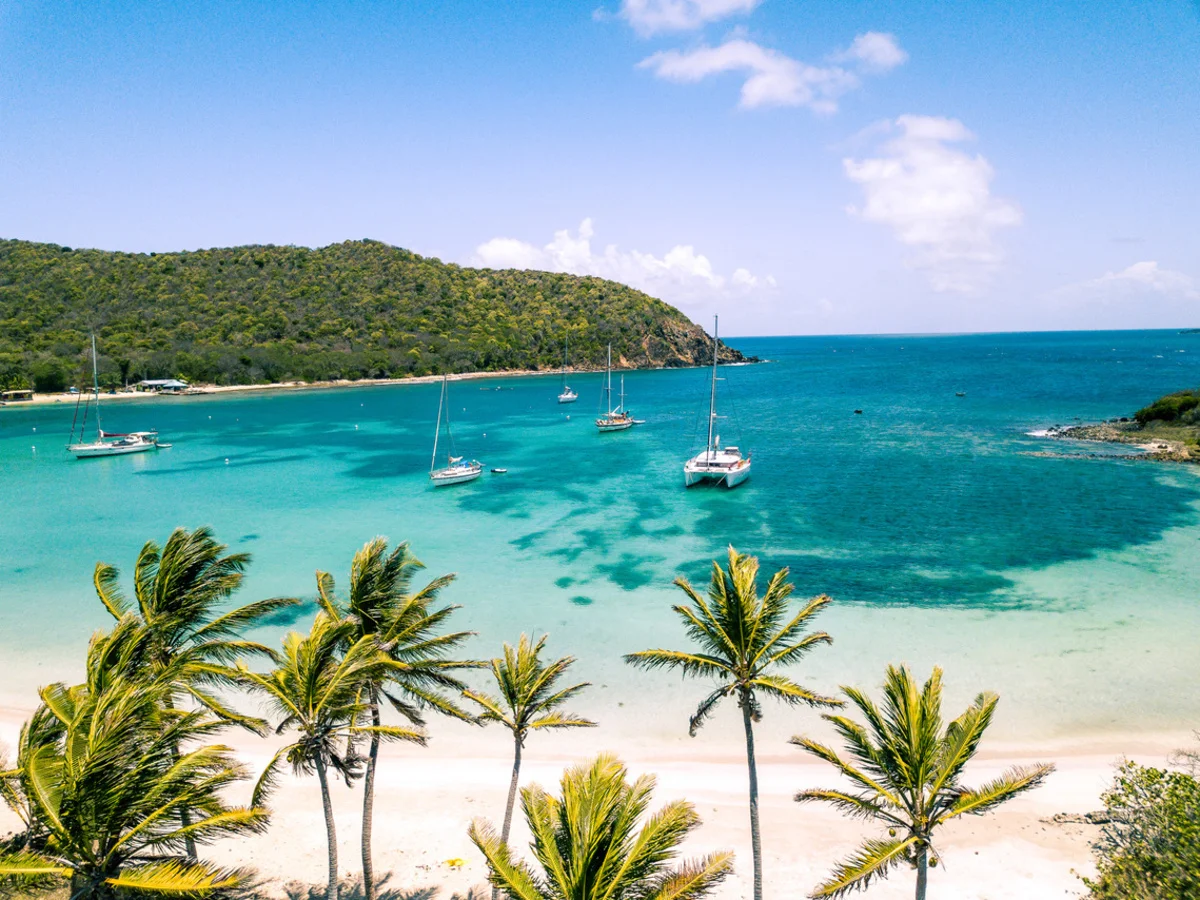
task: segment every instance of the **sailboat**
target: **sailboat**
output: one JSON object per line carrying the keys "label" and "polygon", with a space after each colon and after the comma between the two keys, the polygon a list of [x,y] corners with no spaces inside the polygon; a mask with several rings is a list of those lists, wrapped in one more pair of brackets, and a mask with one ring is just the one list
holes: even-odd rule
{"label": "sailboat", "polygon": [[94,441],[85,441],[88,411],[93,402],[85,401],[83,421],[79,423],[79,441],[75,443],[75,427],[79,414],[79,404],[76,405],[76,421],[73,421],[71,436],[67,449],[79,459],[88,458],[132,454],[157,449],[158,445],[158,432],[111,433],[103,431],[100,416],[100,395],[98,383],[98,371],[95,338],[93,333],[92,343],[95,419],[97,435]]}
{"label": "sailboat", "polygon": [[604,393],[605,400],[604,405],[608,409],[607,413],[596,419],[595,423],[600,432],[609,432],[625,430],[637,423],[624,408],[624,402],[623,373],[621,377],[620,401],[615,408],[611,403],[612,395],[611,372],[611,344],[608,344]]}
{"label": "sailboat", "polygon": [[564,360],[562,374],[562,389],[557,399],[559,404],[575,403],[578,398],[578,394],[569,387],[566,382],[566,370],[568,365],[569,343],[569,333],[565,340],[564,349]]}
{"label": "sailboat", "polygon": [[[438,417],[430,469],[430,478],[434,486],[442,486],[467,482],[478,478],[483,470],[483,464],[475,460],[466,463],[463,457],[453,455],[453,440],[450,428],[450,419],[448,402],[448,380],[444,375],[439,403]],[[450,453],[447,458],[447,466],[437,469],[437,455],[441,426],[443,408],[444,408],[447,431],[447,440],[450,445]]]}
{"label": "sailboat", "polygon": [[732,488],[746,480],[751,473],[751,460],[749,454],[743,457],[739,448],[735,446],[720,447],[720,434],[715,434],[716,416],[716,394],[718,354],[717,317],[714,317],[713,364],[711,377],[707,443],[705,450],[685,462],[684,466],[685,486],[690,487],[701,482],[714,482]]}

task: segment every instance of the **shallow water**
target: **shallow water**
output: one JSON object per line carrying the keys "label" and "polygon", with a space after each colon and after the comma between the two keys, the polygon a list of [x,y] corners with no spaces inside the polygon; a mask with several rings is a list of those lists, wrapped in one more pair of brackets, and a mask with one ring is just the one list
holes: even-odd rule
{"label": "shallow water", "polygon": [[164,540],[173,526],[211,524],[222,541],[255,557],[242,599],[273,594],[311,595],[316,568],[344,575],[354,550],[376,533],[409,540],[432,574],[456,570],[460,579],[445,597],[461,604],[460,625],[480,632],[473,652],[489,655],[524,630],[552,632],[551,647],[579,656],[578,673],[598,684],[589,702],[629,739],[659,740],[679,733],[702,687],[627,670],[619,653],[682,640],[670,608],[673,577],[706,580],[708,563],[729,544],[760,555],[766,568],[789,565],[800,594],[829,593],[837,602],[818,624],[836,637],[801,669],[802,680],[826,691],[841,683],[876,684],[886,661],[942,662],[956,700],[990,687],[1006,696],[1000,728],[1013,739],[1200,726],[1195,645],[1200,619],[1200,478],[1193,469],[1139,461],[1031,456],[1048,444],[1026,432],[1056,424],[1127,414],[1164,392],[1200,383],[1200,336],[1161,331],[1071,334],[742,339],[730,342],[771,362],[723,370],[721,438],[753,452],[754,477],[736,491],[682,488],[682,460],[702,442],[707,372],[700,370],[631,373],[625,379],[630,408],[648,424],[619,434],[595,434],[600,375],[575,376],[580,402],[559,407],[557,376],[459,382],[450,386],[457,449],[509,473],[435,491],[427,480],[438,385],[412,385],[215,397],[158,398],[107,405],[104,424],[115,431],[157,427],[173,449],[131,457],[76,462],[63,451],[71,415],[68,405],[0,411],[0,664],[0,702],[30,706],[35,685],[76,675],[88,634],[106,621],[90,587],[97,559],[129,569],[143,540]]}

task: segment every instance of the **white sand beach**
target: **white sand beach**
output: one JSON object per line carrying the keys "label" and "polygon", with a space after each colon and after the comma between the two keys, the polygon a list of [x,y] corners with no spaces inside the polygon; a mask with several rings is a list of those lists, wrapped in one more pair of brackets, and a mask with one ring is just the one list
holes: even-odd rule
{"label": "white sand beach", "polygon": [[[984,781],[1011,765],[1052,760],[1058,769],[1043,787],[1012,802],[993,814],[964,820],[947,829],[939,845],[943,864],[931,873],[930,896],[960,900],[1037,900],[1078,896],[1084,892],[1079,876],[1092,872],[1090,844],[1099,830],[1095,825],[1051,822],[1056,813],[1082,814],[1100,808],[1100,795],[1111,780],[1113,763],[1126,754],[1145,764],[1163,765],[1170,752],[1188,741],[1185,735],[1134,735],[1102,742],[1064,742],[986,747],[969,772],[972,783]],[[511,768],[510,745],[504,733],[455,725],[448,740],[437,727],[430,747],[391,746],[383,750],[378,776],[374,851],[376,872],[392,872],[391,887],[407,890],[436,887],[444,899],[485,882],[484,861],[465,834],[473,816],[500,822]],[[690,855],[731,848],[736,853],[735,874],[714,895],[722,900],[749,897],[751,889],[745,758],[732,754],[706,753],[703,740],[671,759],[643,748],[631,754],[605,744],[599,732],[530,742],[521,781],[555,789],[562,769],[604,749],[617,752],[635,775],[656,774],[655,807],[680,797],[693,803],[704,822],[685,846]],[[805,760],[797,750],[769,747],[759,755],[766,898],[801,898],[872,830],[827,809],[794,804],[791,796],[800,788],[831,784],[829,767]],[[272,799],[272,825],[263,836],[220,843],[204,850],[204,857],[223,866],[252,866],[266,882],[266,889],[281,896],[287,882],[320,883],[326,874],[325,835],[317,781],[287,776]],[[362,787],[333,784],[341,873],[350,877],[360,872],[359,829]],[[232,733],[228,739],[255,774],[267,763],[272,742]],[[869,893],[880,900],[911,897],[912,877],[900,869]],[[4,709],[0,737],[11,748],[19,726],[18,709]],[[513,845],[524,851],[529,836],[518,813],[514,826]],[[15,817],[0,811],[0,834],[16,827]]]}

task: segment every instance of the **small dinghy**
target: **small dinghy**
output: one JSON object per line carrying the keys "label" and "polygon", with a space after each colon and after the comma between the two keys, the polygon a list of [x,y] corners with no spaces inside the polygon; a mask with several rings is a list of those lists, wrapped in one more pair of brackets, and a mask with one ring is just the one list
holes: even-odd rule
{"label": "small dinghy", "polygon": [[492,474],[505,474],[508,472],[507,468],[501,468],[492,468],[491,470]]}

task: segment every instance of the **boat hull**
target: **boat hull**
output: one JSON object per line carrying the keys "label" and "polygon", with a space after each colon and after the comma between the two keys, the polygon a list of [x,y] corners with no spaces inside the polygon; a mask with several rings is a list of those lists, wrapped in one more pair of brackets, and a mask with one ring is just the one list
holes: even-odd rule
{"label": "boat hull", "polygon": [[721,484],[728,488],[734,488],[748,479],[751,473],[751,459],[720,452],[709,456],[702,454],[684,463],[685,486],[690,487],[704,483]]}
{"label": "boat hull", "polygon": [[628,420],[611,421],[599,420],[596,421],[596,426],[601,433],[613,432],[626,430],[630,428],[635,424],[634,420],[630,419]]}
{"label": "boat hull", "polygon": [[79,444],[69,446],[68,450],[80,459],[124,455],[143,452],[156,449],[158,445],[153,442],[138,442],[129,444],[107,443]]}
{"label": "boat hull", "polygon": [[576,402],[578,398],[577,394],[572,393],[570,394],[560,394],[557,399],[559,404],[567,404]]}
{"label": "boat hull", "polygon": [[477,479],[482,473],[483,469],[482,465],[473,465],[471,466],[455,466],[431,472],[430,477],[432,484],[436,487],[465,483]]}

